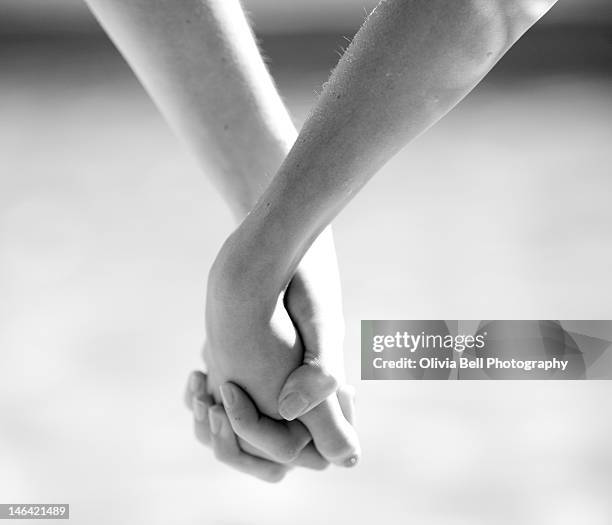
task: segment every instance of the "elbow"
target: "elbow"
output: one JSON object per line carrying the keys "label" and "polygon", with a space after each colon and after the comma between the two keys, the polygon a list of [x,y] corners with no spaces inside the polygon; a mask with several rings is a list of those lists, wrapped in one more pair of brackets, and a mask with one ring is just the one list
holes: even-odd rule
{"label": "elbow", "polygon": [[501,2],[500,6],[506,19],[509,37],[513,42],[519,39],[522,34],[526,31],[549,11],[557,2],[557,0],[514,0],[510,1]]}
{"label": "elbow", "polygon": [[455,20],[454,26],[457,32],[447,33],[447,38],[453,39],[444,46],[448,54],[442,62],[447,72],[447,78],[450,82],[447,87],[461,88],[478,83],[514,43],[554,4],[557,0],[465,0],[461,2],[454,0],[449,5],[449,16]]}
{"label": "elbow", "polygon": [[512,0],[514,1],[502,3],[509,13],[516,13],[518,18],[531,25],[539,20],[543,16],[556,4],[558,0]]}
{"label": "elbow", "polygon": [[500,2],[493,0],[465,0],[459,1],[445,2],[449,7],[438,35],[437,47],[442,53],[439,62],[439,79],[444,87],[452,89],[464,89],[477,83],[497,62],[510,46],[508,20],[500,6]]}

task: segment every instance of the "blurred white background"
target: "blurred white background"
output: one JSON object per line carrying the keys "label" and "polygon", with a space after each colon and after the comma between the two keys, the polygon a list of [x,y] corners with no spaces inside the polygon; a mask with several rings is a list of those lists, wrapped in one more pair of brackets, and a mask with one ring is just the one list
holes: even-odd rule
{"label": "blurred white background", "polygon": [[[296,31],[318,31],[341,30],[358,26],[363,19],[365,11],[373,9],[378,0],[242,0],[242,4],[251,14],[258,31],[280,33]],[[0,24],[14,28],[41,29],[48,30],[56,28],[63,30],[90,30],[93,24],[87,9],[81,0],[3,0],[0,4]],[[553,13],[545,23],[612,20],[612,3],[608,0],[561,0],[562,6]]]}
{"label": "blurred white background", "polygon": [[[611,383],[607,382],[561,383],[468,383],[360,382],[359,377],[359,320],[372,318],[463,319],[542,319],[611,318],[612,250],[612,150],[612,32],[604,17],[610,2],[561,2],[546,24],[530,33],[454,113],[392,160],[335,222],[345,296],[349,379],[357,386],[364,461],[353,471],[293,472],[282,485],[268,486],[228,470],[196,443],[180,398],[188,371],[199,366],[205,277],[217,249],[232,226],[228,212],[193,161],[170,132],[122,60],[75,1],[4,0],[0,6],[0,386],[0,502],[66,502],[72,505],[72,521],[79,524],[208,524],[418,523],[426,525],[609,525],[612,521]],[[369,2],[293,1],[249,0],[272,71],[299,126],[335,60],[342,34],[352,34]]]}

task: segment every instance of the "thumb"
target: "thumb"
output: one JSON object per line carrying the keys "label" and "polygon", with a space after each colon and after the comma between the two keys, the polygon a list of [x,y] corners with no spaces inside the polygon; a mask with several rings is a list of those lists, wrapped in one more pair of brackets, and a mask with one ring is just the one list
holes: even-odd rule
{"label": "thumb", "polygon": [[285,419],[290,421],[299,417],[318,405],[337,390],[338,383],[335,377],[324,369],[317,359],[312,359],[301,365],[290,374],[282,388],[279,397],[279,413]]}

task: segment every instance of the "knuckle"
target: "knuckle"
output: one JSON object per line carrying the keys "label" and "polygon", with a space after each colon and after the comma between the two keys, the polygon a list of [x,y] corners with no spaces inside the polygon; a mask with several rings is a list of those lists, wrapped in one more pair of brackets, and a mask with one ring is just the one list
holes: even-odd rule
{"label": "knuckle", "polygon": [[314,358],[309,360],[308,365],[314,370],[316,374],[316,378],[317,382],[321,384],[326,386],[327,388],[336,390],[338,388],[339,384],[338,378],[336,376],[331,367],[323,363],[320,358]]}

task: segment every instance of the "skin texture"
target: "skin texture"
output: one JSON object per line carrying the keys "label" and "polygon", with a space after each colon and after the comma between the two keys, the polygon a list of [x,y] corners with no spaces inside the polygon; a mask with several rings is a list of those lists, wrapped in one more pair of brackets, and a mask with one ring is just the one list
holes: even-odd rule
{"label": "skin texture", "polygon": [[[232,388],[229,401],[227,394],[223,393],[226,415],[207,393],[208,388],[206,375],[200,372],[193,372],[190,377],[185,393],[185,403],[194,413],[194,428],[197,439],[207,446],[212,446],[216,456],[222,461],[236,469],[268,482],[277,482],[282,480],[290,468],[287,464],[266,460],[246,453],[241,449],[234,433],[250,443],[256,443],[260,440],[265,440],[267,446],[278,441],[278,423],[260,414],[250,399],[238,386],[227,383],[222,389],[224,393],[228,387]],[[352,424],[354,420],[354,392],[346,387],[339,390],[337,396],[346,418]],[[321,457],[303,453],[292,464],[318,470],[324,469],[328,464]],[[217,433],[211,432],[215,418],[217,422]],[[233,432],[227,431],[230,424]],[[280,442],[279,447],[285,446]]]}
{"label": "skin texture", "polygon": [[[207,388],[217,397],[217,386],[233,380],[244,388],[264,414],[278,419],[278,402],[285,394],[282,377],[304,358],[303,345],[311,332],[306,328],[302,338],[299,325],[284,306],[292,303],[284,294],[307,251],[319,241],[320,235],[332,219],[395,152],[436,122],[469,92],[516,40],[554,3],[511,0],[384,0],[372,13],[339,63],[285,161],[248,216],[224,244],[209,274],[206,318],[208,341],[206,356],[210,364]],[[298,419],[311,432],[318,450],[333,462],[353,464],[359,446],[336,397],[331,396]],[[222,0],[195,3],[197,11],[216,21],[226,13]],[[209,409],[209,430],[215,437],[227,436],[225,421],[216,409]],[[215,140],[221,128],[207,129],[206,139]],[[187,46],[186,52],[196,56],[197,46]],[[154,60],[168,55],[164,46]],[[181,0],[177,5],[190,5],[190,0]],[[164,2],[147,2],[161,8]],[[165,35],[176,34],[173,26]]]}
{"label": "skin texture", "polygon": [[[265,414],[275,417],[273,395],[258,383],[257,375],[247,378],[249,370],[234,366],[239,361],[246,362],[247,354],[258,354],[256,361],[276,360],[289,369],[297,358],[300,342],[283,312],[278,308],[284,289],[306,251],[324,228],[386,161],[402,147],[436,122],[469,93],[511,46],[538,19],[518,1],[444,0],[387,0],[380,3],[367,20],[342,58],[279,171],[251,212],[224,244],[209,274],[207,302],[207,326],[213,354],[221,357],[215,361],[217,378],[241,382]],[[329,424],[340,419],[322,403],[300,419],[310,430],[320,451],[323,446],[308,424],[311,417],[330,418]],[[241,318],[238,326],[227,322],[233,316]],[[234,357],[225,362],[220,347]],[[273,391],[279,386],[270,380],[268,384]]]}
{"label": "skin texture", "polygon": [[[205,173],[210,176],[238,221],[247,214],[287,154],[297,134],[260,56],[239,3],[234,0],[179,0],[172,2],[157,0],[89,0],[88,4],[124,56],[167,120],[197,158]],[[342,356],[343,324],[340,286],[332,230],[326,229],[303,259],[284,297],[286,308],[299,331],[306,350],[300,358],[297,352],[279,368],[277,361],[268,361],[263,377],[274,380],[277,403],[293,393],[306,400],[305,406],[282,411],[285,417],[293,419],[330,396],[337,409],[336,389],[344,383]],[[303,425],[292,424],[297,430],[288,433],[285,424],[264,428],[254,423],[239,441],[240,446],[254,454],[300,465],[319,468],[326,463],[310,444],[296,458],[296,453],[307,441]],[[220,403],[219,380],[207,387],[215,400]],[[333,440],[348,443],[349,436],[335,435]],[[212,354],[207,349],[206,354],[215,375]],[[321,432],[339,432],[338,428],[326,427]],[[248,439],[257,442],[258,448],[249,444]],[[222,461],[232,463],[225,454]]]}
{"label": "skin texture", "polygon": [[[524,8],[525,2],[493,0],[487,2],[474,0],[387,0],[380,3],[357,34],[325,86],[321,95],[279,171],[252,211],[225,244],[220,254],[214,278],[229,285],[228,295],[240,296],[246,291],[264,301],[269,312],[273,312],[276,299],[313,240],[389,158],[405,145],[435,123],[467,95],[510,47],[538,19]],[[240,263],[249,260],[248,268]]]}
{"label": "skin texture", "polygon": [[[224,293],[226,289],[217,287],[218,282],[209,280],[207,291],[206,324],[208,338],[205,350],[205,359],[208,365],[208,378],[213,392],[225,382],[230,381],[241,386],[254,401],[262,414],[279,420],[278,397],[286,376],[302,362],[304,352],[302,342],[283,304],[282,294],[277,300],[275,309],[271,314],[266,311],[266,305],[255,297],[244,300],[235,301]],[[333,397],[324,401],[299,418],[311,434],[317,449],[327,460],[339,465],[352,465],[359,454],[359,446],[356,434],[344,416],[337,399]],[[242,299],[249,295],[249,290],[243,290]],[[242,261],[242,265],[248,265],[248,261]]]}

